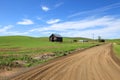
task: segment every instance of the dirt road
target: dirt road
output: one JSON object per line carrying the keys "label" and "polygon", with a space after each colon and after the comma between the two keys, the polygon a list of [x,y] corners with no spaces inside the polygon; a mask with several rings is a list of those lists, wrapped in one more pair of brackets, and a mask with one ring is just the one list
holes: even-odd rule
{"label": "dirt road", "polygon": [[47,64],[40,66],[35,67],[28,71],[13,78],[11,79],[14,80],[120,80],[120,63],[118,59],[116,58],[112,52],[112,49],[111,44],[105,44],[107,45],[103,45],[91,48],[84,51],[80,52],[58,59],[54,61],[48,62]]}

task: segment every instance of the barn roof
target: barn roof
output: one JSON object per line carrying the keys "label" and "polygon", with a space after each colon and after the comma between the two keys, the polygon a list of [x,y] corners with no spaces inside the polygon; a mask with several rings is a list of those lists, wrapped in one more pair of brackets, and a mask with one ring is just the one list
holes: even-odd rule
{"label": "barn roof", "polygon": [[51,34],[57,37],[63,37],[61,35],[57,34]]}

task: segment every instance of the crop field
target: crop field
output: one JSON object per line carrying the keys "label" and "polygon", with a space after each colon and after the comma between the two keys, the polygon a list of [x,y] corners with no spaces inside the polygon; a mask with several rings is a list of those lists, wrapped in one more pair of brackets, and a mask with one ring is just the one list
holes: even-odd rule
{"label": "crop field", "polygon": [[76,50],[77,49],[87,48],[95,45],[99,43],[94,43],[94,44],[91,42],[83,43],[77,42],[73,42],[74,39],[78,40],[83,39],[85,38],[64,38],[64,41],[62,43],[56,42],[50,42],[47,37],[37,38],[30,37],[24,36],[4,36],[2,37],[1,35],[0,40],[0,68],[4,68],[3,69],[7,67],[8,70],[10,66],[11,67],[28,67],[32,66],[48,61],[48,60],[56,57],[63,56],[68,54],[72,51]]}

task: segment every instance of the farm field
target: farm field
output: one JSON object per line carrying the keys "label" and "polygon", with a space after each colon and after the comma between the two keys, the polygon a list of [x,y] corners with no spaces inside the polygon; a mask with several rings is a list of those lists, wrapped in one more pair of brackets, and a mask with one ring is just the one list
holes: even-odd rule
{"label": "farm field", "polygon": [[63,56],[67,55],[68,54],[77,49],[81,49],[90,47],[94,46],[99,43],[94,43],[94,44],[91,42],[83,43],[77,42],[73,42],[73,40],[78,40],[83,39],[85,38],[64,38],[64,42],[61,43],[57,42],[50,42],[47,37],[38,38],[25,36],[1,36],[0,39],[0,69],[7,70],[12,70],[12,68],[21,67],[29,67],[37,65],[41,63],[43,63],[49,60],[50,59],[52,59],[56,57]]}

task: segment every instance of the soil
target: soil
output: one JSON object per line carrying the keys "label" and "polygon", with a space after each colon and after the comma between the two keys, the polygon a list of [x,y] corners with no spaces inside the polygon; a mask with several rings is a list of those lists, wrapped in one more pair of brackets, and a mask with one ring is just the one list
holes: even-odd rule
{"label": "soil", "polygon": [[5,70],[6,69],[2,70],[1,68],[0,73],[0,80],[9,80],[10,77],[19,73],[23,72],[25,69],[26,68],[11,68],[8,70],[9,69]]}

